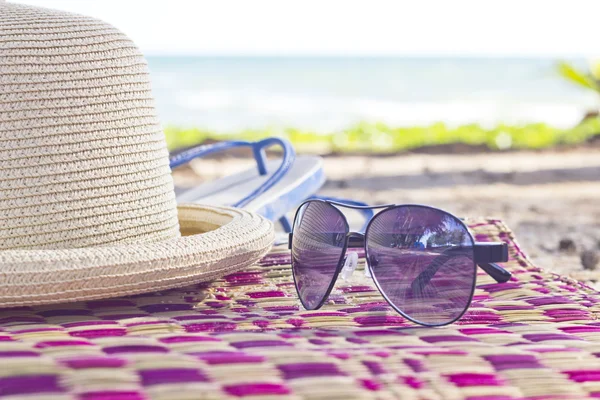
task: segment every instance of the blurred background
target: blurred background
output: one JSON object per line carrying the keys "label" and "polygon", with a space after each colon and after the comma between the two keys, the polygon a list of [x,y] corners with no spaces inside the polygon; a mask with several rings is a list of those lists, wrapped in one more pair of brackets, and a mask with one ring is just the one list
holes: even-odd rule
{"label": "blurred background", "polygon": [[[391,1],[172,0],[20,0],[24,3],[71,11],[94,16],[112,23],[131,37],[148,57],[157,104],[170,148],[174,151],[203,142],[234,138],[255,139],[276,135],[290,138],[298,152],[323,154],[328,181],[322,193],[372,202],[413,202],[435,205],[462,216],[493,216],[501,218],[516,232],[527,253],[542,266],[595,283],[600,241],[600,132],[600,64],[594,60],[600,53],[596,30],[600,2],[589,0],[555,1],[482,1],[460,0]],[[206,160],[176,174],[177,179],[190,185],[213,179],[250,166],[253,161],[238,156]]]}

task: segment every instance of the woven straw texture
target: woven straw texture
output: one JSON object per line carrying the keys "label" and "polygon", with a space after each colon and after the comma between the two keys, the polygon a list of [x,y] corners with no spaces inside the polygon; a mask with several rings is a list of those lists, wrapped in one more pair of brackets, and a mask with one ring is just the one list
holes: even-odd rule
{"label": "woven straw texture", "polygon": [[600,297],[598,293],[575,281],[545,271],[531,264],[516,244],[512,233],[498,220],[469,220],[478,241],[499,240],[509,242],[511,261],[505,265],[514,275],[509,283],[497,284],[481,273],[471,310],[455,325],[442,328],[416,327],[391,310],[361,271],[356,271],[351,282],[338,283],[328,303],[321,310],[310,312],[300,309],[291,276],[289,251],[277,247],[261,264],[211,283],[157,293],[108,300],[0,311],[0,397],[38,399],[145,399],[253,398],[320,399],[459,399],[482,400],[521,399],[580,399],[600,396],[600,324],[597,320]]}
{"label": "woven straw texture", "polygon": [[[260,216],[240,210],[187,205],[177,209],[165,139],[155,111],[145,59],[129,39],[110,25],[88,17],[0,1],[0,306],[15,306],[100,298],[170,288],[212,279],[254,263],[269,250],[273,240],[272,224]],[[181,231],[191,236],[181,237]]]}
{"label": "woven straw texture", "polygon": [[9,3],[0,2],[0,221],[0,249],[54,249],[162,241],[179,235],[175,198],[164,136],[155,111],[146,61],[131,41],[112,26],[98,20],[63,12]]}

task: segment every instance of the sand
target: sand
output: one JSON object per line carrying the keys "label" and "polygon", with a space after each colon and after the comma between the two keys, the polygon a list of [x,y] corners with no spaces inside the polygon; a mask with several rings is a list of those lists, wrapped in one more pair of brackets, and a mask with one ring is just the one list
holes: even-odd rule
{"label": "sand", "polygon": [[[324,158],[324,166],[328,181],[321,190],[322,194],[359,200],[371,203],[418,203],[436,206],[460,216],[488,216],[503,219],[515,232],[519,242],[531,259],[541,267],[582,280],[600,289],[600,264],[595,272],[584,270],[580,258],[582,251],[591,250],[600,253],[600,149],[595,148],[564,151],[520,152],[468,154],[405,154],[393,156],[332,156]],[[192,185],[204,180],[209,180],[252,166],[252,160],[241,158],[223,158],[198,161],[193,167],[195,174],[185,170],[176,173],[176,183],[184,185]],[[570,238],[576,246],[574,251],[559,251],[559,241]],[[353,221],[358,223],[358,217],[353,217]]]}

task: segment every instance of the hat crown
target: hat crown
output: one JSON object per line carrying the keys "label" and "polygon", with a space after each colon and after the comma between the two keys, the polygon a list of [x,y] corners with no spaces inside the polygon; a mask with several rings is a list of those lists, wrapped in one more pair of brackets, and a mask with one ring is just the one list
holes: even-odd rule
{"label": "hat crown", "polygon": [[114,27],[94,19],[64,12],[4,2],[0,2],[0,249],[52,249],[100,246],[118,243],[144,243],[161,241],[179,236],[176,205],[165,139],[155,111],[146,62],[134,44]]}

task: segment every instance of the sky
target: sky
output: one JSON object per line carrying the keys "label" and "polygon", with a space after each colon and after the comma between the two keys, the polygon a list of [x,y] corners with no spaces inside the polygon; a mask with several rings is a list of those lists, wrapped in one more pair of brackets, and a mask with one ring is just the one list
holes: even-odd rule
{"label": "sky", "polygon": [[17,2],[71,11],[96,17],[112,23],[131,37],[146,55],[278,55],[441,56],[496,56],[594,57],[600,54],[600,44],[596,28],[600,11],[600,1],[594,0],[319,0],[23,0]]}

